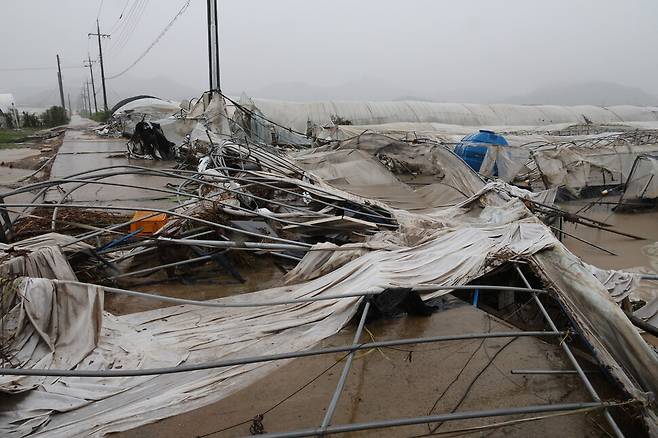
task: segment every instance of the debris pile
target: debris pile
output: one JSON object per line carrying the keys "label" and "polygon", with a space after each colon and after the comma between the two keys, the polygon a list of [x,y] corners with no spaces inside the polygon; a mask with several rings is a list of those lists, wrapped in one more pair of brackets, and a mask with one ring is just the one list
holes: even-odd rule
{"label": "debris pile", "polygon": [[[330,141],[309,123],[304,134],[293,120],[288,128],[246,97],[228,109],[221,93],[207,93],[193,103],[164,104],[148,118],[148,107],[132,100],[135,111],[123,110],[110,125],[130,134],[130,158],[2,192],[2,242],[0,246],[1,316],[0,433],[4,436],[90,436],[123,431],[212,404],[254,384],[291,359],[342,352],[347,359],[333,399],[340,399],[356,350],[468,339],[540,337],[558,345],[590,399],[581,403],[514,407],[492,416],[485,406],[471,418],[559,411],[598,410],[612,434],[620,436],[621,428],[650,435],[658,433],[653,396],[658,390],[658,355],[637,326],[652,327],[654,303],[640,308],[632,297],[645,279],[641,274],[598,268],[582,261],[562,244],[564,220],[634,238],[581,214],[565,212],[555,204],[556,192],[567,181],[567,189],[625,184],[627,192],[655,199],[650,166],[633,158],[641,141],[630,134],[599,135],[599,139],[561,139],[561,144],[519,142],[520,134],[506,134],[510,146],[487,149],[479,174],[452,151],[462,133],[442,133],[429,138],[385,132],[364,132]],[[449,293],[483,308],[535,309],[532,330],[510,316],[508,323],[518,323],[516,331],[461,334],[363,343],[361,336],[368,318],[403,314],[431,316],[437,300]],[[346,327],[354,319],[357,327],[353,345],[325,350],[317,345]],[[573,351],[585,350],[591,368],[603,370],[610,386],[605,392],[593,385]],[[456,410],[432,421],[424,417],[379,424],[344,424],[345,431],[456,419]],[[334,405],[328,409],[321,434],[317,429],[294,431],[295,437],[331,433]],[[102,189],[133,190],[139,198],[102,199]],[[337,122],[368,123],[355,113],[333,112],[334,134]],[[215,292],[211,297],[180,292],[187,286],[200,290],[202,284]],[[155,305],[118,310],[122,300],[137,300]],[[508,183],[523,172],[524,189]],[[655,143],[650,135],[644,143],[650,149]],[[607,151],[618,151],[614,160],[607,158]],[[163,161],[138,161],[134,158],[158,158]],[[656,157],[642,155],[648,164]]]}

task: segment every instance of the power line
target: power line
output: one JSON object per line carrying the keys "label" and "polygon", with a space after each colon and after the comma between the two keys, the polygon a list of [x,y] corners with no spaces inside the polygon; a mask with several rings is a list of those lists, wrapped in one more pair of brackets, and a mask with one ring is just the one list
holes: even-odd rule
{"label": "power line", "polygon": [[99,6],[98,12],[97,13],[97,17],[95,18],[99,19],[101,11],[103,6],[104,0],[101,0]]}
{"label": "power line", "polygon": [[150,51],[168,31],[172,27],[175,22],[186,10],[189,6],[191,0],[186,0],[183,6],[156,38],[136,60],[125,69],[119,73],[115,75],[107,77],[106,79],[113,79],[118,77],[122,75],[128,71],[133,67],[147,55]]}
{"label": "power line", "polygon": [[110,48],[110,52],[119,51],[118,47],[124,44],[124,42],[134,30],[136,26],[136,22],[139,16],[141,10],[147,0],[136,0],[131,6],[122,25],[119,26],[115,32],[117,34],[114,43]]}
{"label": "power line", "polygon": [[121,20],[130,0],[126,0],[126,1],[117,19],[112,25],[110,28],[110,33],[114,33],[119,29],[115,28],[119,23]]}
{"label": "power line", "polygon": [[113,48],[116,47],[114,51],[113,55],[115,55],[121,51],[126,45],[129,41],[133,35],[143,16],[148,6],[149,0],[143,0],[140,4],[133,17],[132,23],[128,29],[124,34],[122,40],[117,42]]}
{"label": "power line", "polygon": [[[52,67],[16,67],[4,68],[0,68],[0,71],[38,71],[53,70],[57,70],[57,67],[50,66]],[[86,68],[83,66],[61,66],[61,69],[81,69]]]}

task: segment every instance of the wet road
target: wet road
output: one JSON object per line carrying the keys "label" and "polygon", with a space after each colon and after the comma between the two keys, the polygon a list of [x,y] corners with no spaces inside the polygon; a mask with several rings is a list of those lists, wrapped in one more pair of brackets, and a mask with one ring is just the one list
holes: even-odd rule
{"label": "wet road", "polygon": [[[51,169],[51,179],[56,179],[104,167],[133,165],[154,169],[171,169],[171,162],[151,160],[131,160],[124,155],[126,148],[126,140],[122,138],[99,138],[88,131],[95,126],[93,122],[73,116],[70,129],[66,132],[63,143]],[[61,190],[72,191],[67,197],[68,202],[81,203],[92,203],[98,205],[121,205],[146,209],[154,207],[166,208],[173,205],[176,199],[169,194],[148,190],[147,187],[164,189],[166,184],[176,182],[173,178],[131,174],[133,175],[117,175],[100,180],[115,183],[124,184],[132,187],[124,187],[90,184],[82,186],[76,183],[67,184],[49,190],[45,199],[50,202],[59,202],[66,193]],[[114,168],[102,173],[118,172],[126,169]]]}

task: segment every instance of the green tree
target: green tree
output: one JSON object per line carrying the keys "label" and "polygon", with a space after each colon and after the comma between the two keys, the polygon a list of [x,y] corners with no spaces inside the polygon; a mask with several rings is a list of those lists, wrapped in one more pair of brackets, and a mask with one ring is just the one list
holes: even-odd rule
{"label": "green tree", "polygon": [[67,113],[65,109],[59,106],[53,106],[40,115],[43,126],[47,127],[51,127],[63,125],[67,124],[69,122],[69,118]]}
{"label": "green tree", "polygon": [[28,128],[37,128],[41,126],[41,121],[37,115],[33,113],[23,112],[22,115],[22,123],[23,127]]}

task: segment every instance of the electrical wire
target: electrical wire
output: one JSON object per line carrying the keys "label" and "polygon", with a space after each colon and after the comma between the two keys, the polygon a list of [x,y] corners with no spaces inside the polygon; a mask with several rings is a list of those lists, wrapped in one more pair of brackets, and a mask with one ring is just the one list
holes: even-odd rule
{"label": "electrical wire", "polygon": [[128,33],[130,33],[133,29],[133,20],[135,16],[136,11],[140,8],[142,3],[145,0],[135,0],[126,14],[124,19],[111,34],[113,35],[113,42],[109,47],[107,51],[109,56],[114,54],[121,43]]}
{"label": "electrical wire", "polygon": [[111,56],[116,56],[127,44],[130,40],[138,26],[148,6],[149,0],[143,0],[140,4],[138,9],[135,14],[131,25],[129,29],[125,34],[123,40],[119,43],[117,43],[117,47]]}
{"label": "electrical wire", "polygon": [[[57,67],[18,67],[0,68],[0,71],[37,71],[44,70],[42,71],[51,70],[57,70]],[[82,69],[87,68],[83,66],[79,66],[71,65],[69,66],[61,66],[60,69]]]}
{"label": "electrical wire", "polygon": [[[487,363],[478,373],[472,380],[467,387],[465,392],[451,411],[452,414],[459,408],[469,395],[471,390],[477,381],[484,373],[495,360],[500,353],[504,350],[516,340],[519,338],[515,337],[507,342],[490,357]],[[431,428],[431,433],[435,433],[445,422],[439,422],[432,430]]]}
{"label": "electrical wire", "polygon": [[156,38],[136,60],[126,68],[117,74],[107,77],[106,76],[106,80],[114,79],[124,74],[131,69],[149,53],[150,51],[160,40],[168,31],[173,25],[178,18],[186,11],[190,4],[191,0],[186,0],[182,7],[167,25],[160,33]]}
{"label": "electrical wire", "polygon": [[127,7],[130,0],[126,0],[126,1],[116,21],[110,26],[110,30],[109,32],[110,34],[117,30],[117,26],[121,21],[123,17],[123,15]]}
{"label": "electrical wire", "polygon": [[[453,379],[446,387],[443,392],[439,395],[430,409],[427,415],[431,415],[439,402],[456,382],[458,381],[461,376],[468,367],[475,356],[482,348],[486,340],[484,337],[480,342],[477,348],[473,350],[473,351],[465,363],[457,374]],[[433,430],[428,422],[427,426],[429,434],[430,433],[434,432],[438,427]],[[492,331],[491,330],[491,319],[488,319],[488,332]]]}
{"label": "electrical wire", "polygon": [[253,421],[254,418],[260,417],[261,419],[276,408],[290,399],[307,387],[316,381],[321,377],[332,369],[338,364],[347,358],[352,353],[347,353],[343,356],[300,387],[265,411],[257,416],[224,428],[211,432],[202,435],[198,435],[197,438],[203,438],[226,431]]}
{"label": "electrical wire", "polygon": [[100,2],[96,17],[98,20],[100,16],[100,15],[104,2],[104,0],[100,0]]}
{"label": "electrical wire", "polygon": [[129,34],[133,32],[135,27],[134,23],[138,13],[142,6],[145,0],[135,0],[128,11],[123,22],[119,25],[115,31],[114,43],[109,47],[108,52],[109,55],[115,55],[118,51],[118,47],[123,44],[124,39],[129,38]]}

